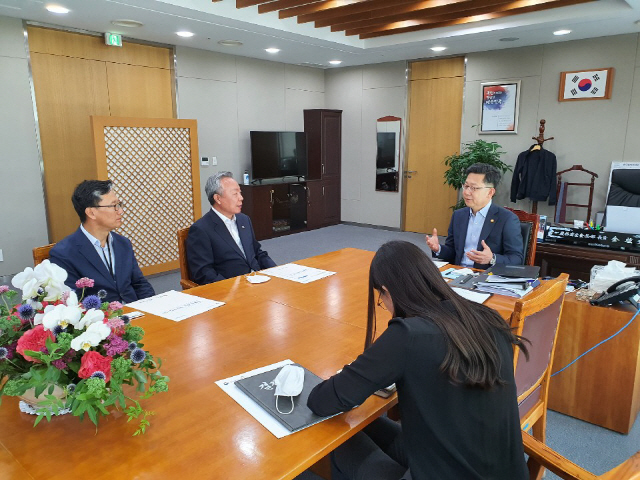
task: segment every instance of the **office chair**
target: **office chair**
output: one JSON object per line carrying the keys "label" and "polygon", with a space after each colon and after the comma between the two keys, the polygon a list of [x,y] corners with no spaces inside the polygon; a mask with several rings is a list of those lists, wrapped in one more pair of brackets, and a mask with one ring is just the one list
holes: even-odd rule
{"label": "office chair", "polygon": [[33,248],[32,252],[34,263],[34,267],[36,266],[46,259],[48,259],[50,255],[50,250],[54,247],[55,243],[47,245]]}
{"label": "office chair", "polygon": [[512,211],[519,218],[521,225],[521,231],[523,239],[524,249],[524,265],[534,265],[537,242],[537,234],[540,222],[540,216],[536,214],[526,212],[521,210],[504,207],[508,210]]}
{"label": "office chair", "polygon": [[[517,301],[511,319],[511,325],[517,334],[522,336],[530,342],[527,346],[529,357],[528,361],[518,347],[514,348],[514,366],[520,416],[522,429],[527,431],[531,428],[534,437],[541,442],[545,442],[548,392],[551,369],[558,329],[568,278],[568,274],[562,274],[557,278],[546,282],[534,290],[524,298]],[[542,477],[542,469],[537,479]]]}
{"label": "office chair", "polygon": [[190,280],[190,275],[186,253],[186,241],[189,231],[189,227],[177,230],[178,247],[180,270],[181,277],[180,284],[183,290],[199,286],[198,284]]}
{"label": "office chair", "polygon": [[593,474],[573,463],[546,445],[525,432],[522,432],[525,455],[526,453],[529,457],[528,465],[531,480],[538,478],[538,471],[546,468],[561,478],[567,480],[640,480],[640,452],[638,452],[620,465],[609,471],[601,475],[597,475]]}

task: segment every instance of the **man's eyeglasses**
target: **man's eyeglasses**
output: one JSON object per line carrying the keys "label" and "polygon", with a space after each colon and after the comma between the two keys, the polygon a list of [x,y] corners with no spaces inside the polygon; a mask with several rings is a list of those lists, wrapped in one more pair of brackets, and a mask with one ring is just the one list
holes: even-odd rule
{"label": "man's eyeglasses", "polygon": [[387,310],[385,305],[381,298],[382,292],[378,291],[379,294],[377,302],[377,306],[383,309],[383,310]]}
{"label": "man's eyeglasses", "polygon": [[481,189],[490,188],[495,188],[491,186],[475,187],[470,185],[464,184],[462,188],[463,191],[468,190],[472,192],[476,192]]}
{"label": "man's eyeglasses", "polygon": [[118,202],[118,203],[111,205],[98,205],[91,208],[111,208],[115,211],[122,210],[124,209],[124,205],[123,202]]}

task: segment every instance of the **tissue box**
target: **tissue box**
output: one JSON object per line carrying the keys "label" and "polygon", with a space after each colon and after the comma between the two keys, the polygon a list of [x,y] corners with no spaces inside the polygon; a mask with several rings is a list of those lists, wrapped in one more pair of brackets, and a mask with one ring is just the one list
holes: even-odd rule
{"label": "tissue box", "polygon": [[590,275],[590,282],[589,289],[598,292],[604,292],[613,284],[623,279],[633,276],[640,275],[639,271],[631,267],[625,267],[624,263],[611,261],[607,266],[599,265],[594,265],[591,270]]}

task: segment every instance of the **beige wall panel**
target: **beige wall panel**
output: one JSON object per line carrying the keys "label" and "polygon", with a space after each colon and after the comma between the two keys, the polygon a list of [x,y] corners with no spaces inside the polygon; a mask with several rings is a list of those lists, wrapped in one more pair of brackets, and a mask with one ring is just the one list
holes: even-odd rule
{"label": "beige wall panel", "polygon": [[445,169],[444,161],[445,157],[459,151],[462,108],[462,95],[464,79],[460,77],[413,81],[410,86],[410,111],[406,170],[417,171],[406,180],[405,199],[405,230],[419,232],[431,232],[435,226],[441,234],[445,234],[451,217],[451,206],[456,202],[456,192],[442,183]]}
{"label": "beige wall panel", "polygon": [[172,53],[170,49],[124,42],[122,47],[114,47],[105,45],[103,37],[29,26],[28,28],[29,46],[31,52],[44,53],[111,62],[169,69],[172,62]]}
{"label": "beige wall panel", "polygon": [[317,68],[307,67],[296,65],[287,65],[285,67],[285,88],[290,89],[302,90],[323,93],[325,90],[325,75],[324,70]]}
{"label": "beige wall panel", "polygon": [[407,81],[407,62],[401,61],[399,62],[392,62],[380,64],[366,65],[362,66],[363,74],[363,89],[391,87],[406,87]]}
{"label": "beige wall panel", "polygon": [[412,62],[410,68],[411,72],[410,76],[410,80],[414,80],[433,79],[438,78],[463,76],[465,67],[463,57],[457,57],[453,58],[449,58],[419,62]]}
{"label": "beige wall panel", "polygon": [[171,86],[172,76],[171,70],[130,65],[106,63],[107,72],[108,90],[111,115],[122,117],[157,118],[174,118]]}
{"label": "beige wall panel", "polygon": [[36,53],[32,52],[31,58],[44,164],[49,232],[51,242],[57,242],[77,228],[79,221],[70,200],[74,187],[83,180],[96,177],[90,120],[90,115],[109,115],[108,97],[105,66],[104,62],[90,61],[74,58]]}

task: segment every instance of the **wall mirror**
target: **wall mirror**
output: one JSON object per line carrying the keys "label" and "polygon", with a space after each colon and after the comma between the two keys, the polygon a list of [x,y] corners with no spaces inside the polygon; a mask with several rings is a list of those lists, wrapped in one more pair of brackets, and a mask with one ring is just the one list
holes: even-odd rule
{"label": "wall mirror", "polygon": [[399,187],[398,176],[400,155],[401,135],[401,118],[393,116],[386,116],[377,119],[376,130],[377,137],[376,172],[376,191],[380,191],[397,192]]}

